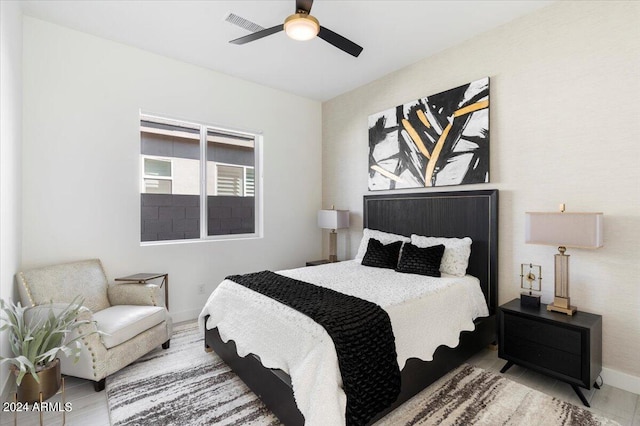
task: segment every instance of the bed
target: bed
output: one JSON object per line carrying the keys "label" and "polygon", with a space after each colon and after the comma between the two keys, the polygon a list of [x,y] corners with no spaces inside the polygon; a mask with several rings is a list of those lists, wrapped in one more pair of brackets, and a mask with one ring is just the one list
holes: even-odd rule
{"label": "bed", "polygon": [[[473,241],[467,273],[477,278],[486,306],[487,316],[476,318],[473,324],[459,335],[459,343],[454,349],[444,344],[436,349],[429,361],[407,356],[399,363],[401,368],[401,387],[400,394],[394,403],[374,417],[369,423],[373,423],[452,369],[456,367],[480,349],[495,341],[496,330],[497,286],[497,224],[498,190],[372,195],[364,197],[364,227],[390,233],[408,236],[412,234],[446,237],[470,237]],[[306,422],[296,403],[292,388],[292,377],[280,369],[266,368],[263,364],[272,365],[272,361],[267,358],[262,359],[250,352],[246,357],[247,351],[246,343],[237,349],[232,336],[226,335],[223,341],[217,328],[205,329],[205,347],[216,352],[263,401],[282,422],[288,425],[301,425]],[[283,272],[296,278],[317,277],[323,271],[320,266]],[[342,262],[335,267],[344,275],[352,269],[360,267],[359,262]],[[264,327],[260,319],[244,321],[244,327]],[[314,268],[316,277],[311,273]],[[417,323],[422,318],[416,317]],[[455,342],[446,344],[454,346]]]}

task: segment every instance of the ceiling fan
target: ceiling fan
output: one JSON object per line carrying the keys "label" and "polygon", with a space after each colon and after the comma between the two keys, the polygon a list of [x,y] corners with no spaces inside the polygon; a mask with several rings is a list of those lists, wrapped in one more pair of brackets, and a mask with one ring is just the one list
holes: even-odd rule
{"label": "ceiling fan", "polygon": [[318,20],[310,14],[311,8],[313,4],[313,0],[296,0],[296,9],[295,13],[287,17],[283,23],[269,28],[263,29],[248,35],[230,41],[230,43],[241,45],[253,41],[257,40],[284,30],[289,37],[296,40],[309,40],[317,36],[336,47],[357,58],[364,48],[340,35],[320,25]]}

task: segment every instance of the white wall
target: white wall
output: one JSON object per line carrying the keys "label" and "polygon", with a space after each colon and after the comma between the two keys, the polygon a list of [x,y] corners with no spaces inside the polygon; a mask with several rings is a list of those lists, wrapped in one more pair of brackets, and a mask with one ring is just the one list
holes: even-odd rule
{"label": "white wall", "polygon": [[[195,318],[210,292],[226,275],[266,269],[274,270],[303,266],[305,261],[318,258],[321,251],[320,232],[314,220],[321,198],[321,104],[316,102],[31,18],[24,18],[23,268],[93,257],[102,259],[109,279],[137,272],[168,272],[170,276],[170,305],[174,321]],[[148,246],[140,247],[139,155],[140,151],[139,109],[147,112],[240,129],[264,132],[264,238],[260,239]],[[206,294],[197,294],[199,285],[205,285]]]}
{"label": "white wall", "polygon": [[[21,6],[18,2],[8,1],[0,1],[0,179],[0,298],[17,300],[17,293],[13,287],[14,275],[19,268],[21,260],[21,182],[22,94],[22,17]],[[8,377],[6,365],[0,368],[0,400],[5,401],[4,394],[7,389]],[[8,341],[8,333],[4,332],[0,336],[0,356],[11,356]]]}
{"label": "white wall", "polygon": [[368,146],[367,119],[369,115],[423,96],[437,93],[486,76],[490,77],[491,184],[441,188],[447,190],[465,190],[496,188],[500,190],[499,297],[501,304],[519,296],[519,263],[535,263],[543,266],[543,302],[551,301],[553,293],[553,247],[524,245],[524,212],[529,211],[555,211],[559,203],[566,203],[569,211],[602,211],[605,215],[605,247],[594,251],[571,249],[571,300],[579,309],[603,315],[604,380],[640,394],[640,314],[640,176],[640,2],[568,2],[554,4],[417,63],[323,104],[323,205],[352,210],[351,232],[342,232],[341,257],[353,257],[362,234],[362,196],[367,193]]}

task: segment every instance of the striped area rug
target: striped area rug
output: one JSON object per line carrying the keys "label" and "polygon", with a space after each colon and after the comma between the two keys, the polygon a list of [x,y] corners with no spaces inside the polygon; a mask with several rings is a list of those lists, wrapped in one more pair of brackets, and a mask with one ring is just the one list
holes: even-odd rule
{"label": "striped area rug", "polygon": [[136,362],[107,378],[106,387],[111,425],[174,425],[178,426],[195,425],[279,425],[278,420],[257,397],[231,370],[215,353],[205,353],[203,339],[195,323],[175,326],[169,350],[156,349]]}
{"label": "striped area rug", "polygon": [[436,425],[440,426],[469,425],[549,426],[553,425],[574,426],[621,426],[616,422],[603,417],[570,403],[560,400],[498,375],[469,365],[464,364],[439,380],[378,422],[375,426],[418,425]]}
{"label": "striped area rug", "polygon": [[[175,327],[169,350],[156,350],[107,379],[107,397],[112,425],[266,425],[281,425],[277,419],[215,353],[205,353],[203,339],[195,323]],[[495,374],[468,365],[464,365],[447,375],[377,423],[378,426],[440,425],[576,425],[585,426],[594,425],[612,426],[618,423],[596,415],[587,410],[559,400]]]}

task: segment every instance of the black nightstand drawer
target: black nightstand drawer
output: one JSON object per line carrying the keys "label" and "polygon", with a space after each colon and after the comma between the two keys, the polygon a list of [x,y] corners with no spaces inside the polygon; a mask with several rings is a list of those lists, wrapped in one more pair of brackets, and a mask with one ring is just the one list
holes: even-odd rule
{"label": "black nightstand drawer", "polygon": [[571,377],[581,381],[582,364],[580,353],[574,354],[536,343],[528,340],[524,340],[514,336],[505,335],[503,345],[505,345],[505,351],[512,357],[522,363],[528,363],[543,369]]}
{"label": "black nightstand drawer", "polygon": [[527,340],[539,344],[554,348],[577,355],[581,355],[581,344],[582,340],[580,331],[551,324],[504,312],[505,317],[504,324],[505,329],[504,331],[505,335],[517,339]]}

